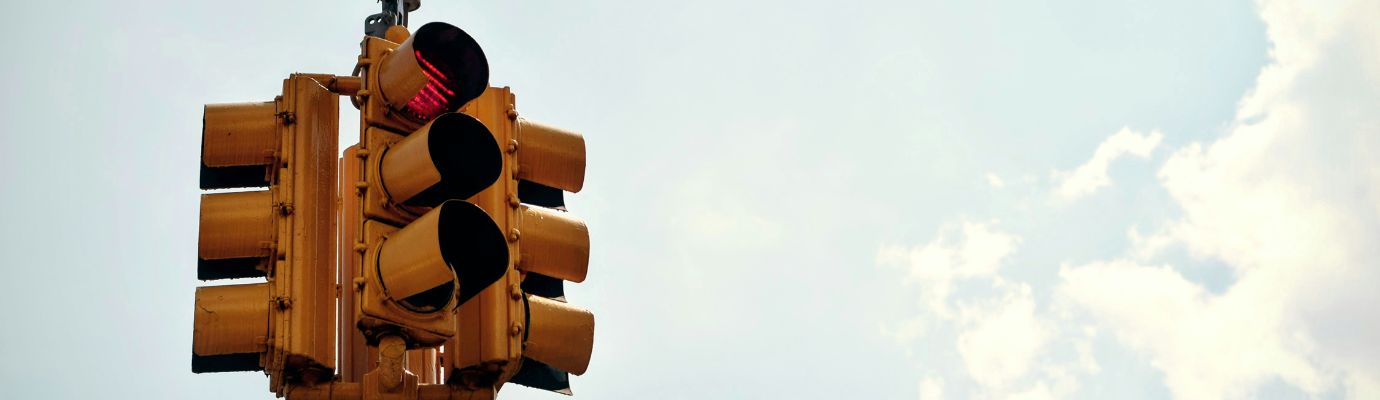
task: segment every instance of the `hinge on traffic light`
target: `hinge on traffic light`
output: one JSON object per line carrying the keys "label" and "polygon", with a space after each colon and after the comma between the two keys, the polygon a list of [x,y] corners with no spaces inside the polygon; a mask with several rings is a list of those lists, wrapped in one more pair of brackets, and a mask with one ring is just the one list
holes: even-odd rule
{"label": "hinge on traffic light", "polygon": [[285,216],[291,215],[294,210],[292,202],[279,202],[273,206],[279,211],[280,215]]}
{"label": "hinge on traffic light", "polygon": [[288,111],[283,111],[276,114],[275,115],[280,118],[284,125],[292,125],[295,121],[295,113]]}

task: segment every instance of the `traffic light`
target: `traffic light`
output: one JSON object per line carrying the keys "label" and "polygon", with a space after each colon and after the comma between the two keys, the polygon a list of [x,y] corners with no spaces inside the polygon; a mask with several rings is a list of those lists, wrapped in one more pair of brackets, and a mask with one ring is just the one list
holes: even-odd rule
{"label": "traffic light", "polygon": [[243,191],[219,191],[202,194],[199,233],[198,279],[265,277],[265,282],[201,287],[196,290],[192,363],[193,373],[264,370],[271,378],[270,389],[281,394],[287,383],[329,381],[334,369],[335,234],[334,200],[337,167],[338,97],[310,75],[294,75],[284,81],[283,94],[271,102],[206,105],[203,123],[201,189],[255,188]]}
{"label": "traffic light", "polygon": [[491,88],[462,110],[487,126],[499,143],[507,143],[500,181],[471,199],[495,217],[507,235],[511,266],[499,283],[488,288],[460,307],[459,334],[445,346],[451,362],[450,383],[470,387],[481,387],[511,382],[569,394],[567,373],[583,374],[588,364],[593,342],[593,314],[566,304],[560,291],[560,280],[583,282],[588,268],[589,236],[586,224],[562,211],[561,190],[579,191],[583,185],[585,162],[584,139],[578,134],[519,118],[510,88]]}
{"label": "traffic light", "polygon": [[[504,275],[510,255],[504,234],[486,211],[464,200],[493,184],[499,178],[503,157],[496,139],[480,121],[455,111],[487,88],[489,66],[479,45],[463,31],[446,23],[428,23],[399,43],[367,36],[361,65],[365,91],[360,92],[361,141],[355,152],[360,159],[356,186],[358,225],[353,226],[357,261],[355,320],[369,346],[377,346],[384,337],[400,337],[408,348],[436,347],[456,334],[456,308]],[[406,31],[394,30],[389,35],[404,36]]]}
{"label": "traffic light", "polygon": [[[584,223],[564,212],[563,191],[578,192],[584,184],[585,140],[578,134],[518,118],[510,89],[489,87],[488,61],[478,43],[461,29],[444,23],[429,23],[411,33],[403,26],[419,0],[381,0],[384,12],[369,17],[353,77],[295,73],[284,82],[283,94],[270,102],[205,106],[201,174],[202,196],[197,275],[200,280],[252,279],[256,282],[199,287],[196,294],[192,368],[195,373],[263,370],[270,378],[270,390],[288,399],[492,398],[501,384],[509,382],[569,393],[568,373],[582,374],[588,366],[593,340],[593,314],[565,303],[563,281],[583,282],[589,261],[589,233]],[[337,159],[338,96],[349,96],[360,112],[360,140]]]}

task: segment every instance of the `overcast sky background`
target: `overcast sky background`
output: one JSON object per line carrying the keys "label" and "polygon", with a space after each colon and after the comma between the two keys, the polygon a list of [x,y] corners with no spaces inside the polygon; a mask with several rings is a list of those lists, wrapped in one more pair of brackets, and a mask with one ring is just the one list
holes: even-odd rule
{"label": "overcast sky background", "polygon": [[[588,281],[567,287],[569,300],[597,314],[596,348],[587,375],[572,379],[580,399],[819,398],[1128,398],[1380,398],[1380,147],[1380,1],[1166,1],[622,2],[525,1],[519,3],[427,0],[411,22],[447,21],[465,29],[485,47],[495,86],[513,86],[523,116],[583,132],[590,150],[585,190],[567,200],[591,228],[593,250]],[[189,370],[199,193],[197,180],[202,104],[272,99],[290,72],[348,74],[358,52],[363,17],[378,10],[373,1],[10,2],[0,121],[1,266],[0,384],[11,398],[271,398],[259,373],[193,375]],[[500,398],[559,399],[559,395],[506,386]],[[355,109],[342,103],[342,145],[354,140]]]}

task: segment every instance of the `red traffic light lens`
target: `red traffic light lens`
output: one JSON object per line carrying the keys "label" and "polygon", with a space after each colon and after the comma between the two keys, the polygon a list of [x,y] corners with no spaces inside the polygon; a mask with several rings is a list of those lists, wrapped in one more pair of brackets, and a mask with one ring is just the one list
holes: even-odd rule
{"label": "red traffic light lens", "polygon": [[435,22],[422,26],[411,36],[384,62],[383,79],[384,94],[390,104],[401,111],[405,116],[418,122],[426,122],[448,112],[457,110],[466,103],[482,94],[488,85],[489,73],[487,59],[477,42],[462,30],[450,24]]}

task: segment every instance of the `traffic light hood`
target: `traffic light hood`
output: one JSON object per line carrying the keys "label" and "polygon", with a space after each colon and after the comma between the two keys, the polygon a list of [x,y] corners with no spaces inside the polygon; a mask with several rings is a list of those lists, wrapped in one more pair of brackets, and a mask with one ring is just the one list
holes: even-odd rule
{"label": "traffic light hood", "polygon": [[492,185],[500,176],[503,161],[500,149],[492,134],[481,122],[465,114],[447,113],[412,133],[408,137],[389,147],[382,160],[381,183],[391,200],[412,206],[431,207],[449,199],[466,199]]}
{"label": "traffic light hood", "polygon": [[385,101],[393,108],[401,111],[404,116],[418,123],[428,121],[445,113],[454,111],[481,94],[488,86],[489,71],[486,57],[477,42],[462,30],[452,25],[440,22],[433,22],[422,26],[396,49],[384,58],[379,68],[380,87]]}

